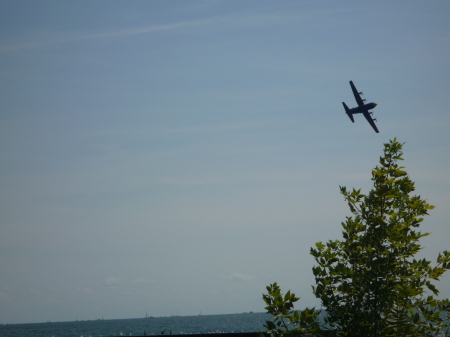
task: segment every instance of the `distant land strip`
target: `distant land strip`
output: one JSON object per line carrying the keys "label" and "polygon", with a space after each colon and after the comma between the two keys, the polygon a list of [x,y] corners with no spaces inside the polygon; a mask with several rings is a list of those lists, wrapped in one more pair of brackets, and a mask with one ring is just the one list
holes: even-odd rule
{"label": "distant land strip", "polygon": [[[185,337],[189,335],[193,335],[196,337],[212,337],[216,336],[225,337],[258,337],[259,332],[239,332],[237,333],[208,333],[206,334],[202,333],[196,334],[192,333],[186,334],[177,334],[179,335],[172,334],[152,335],[154,334],[144,335],[134,335],[130,337],[149,337],[147,336],[156,337],[169,337],[167,336],[176,337]],[[271,336],[267,333],[263,332],[264,337],[268,337]],[[115,336],[109,336],[112,337],[117,337]]]}

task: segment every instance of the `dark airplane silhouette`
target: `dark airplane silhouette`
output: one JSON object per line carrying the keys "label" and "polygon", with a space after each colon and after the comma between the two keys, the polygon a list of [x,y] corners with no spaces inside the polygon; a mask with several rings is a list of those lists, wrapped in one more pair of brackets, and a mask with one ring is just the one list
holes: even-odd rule
{"label": "dark airplane silhouette", "polygon": [[360,95],[364,93],[357,91],[352,81],[350,81],[350,85],[357,103],[358,103],[358,107],[350,109],[347,106],[343,101],[342,103],[347,114],[354,124],[353,114],[362,113],[369,123],[372,126],[376,133],[380,133],[373,121],[377,121],[371,117],[372,113],[368,111],[378,106],[376,103],[369,103],[365,104],[366,99],[361,99]]}

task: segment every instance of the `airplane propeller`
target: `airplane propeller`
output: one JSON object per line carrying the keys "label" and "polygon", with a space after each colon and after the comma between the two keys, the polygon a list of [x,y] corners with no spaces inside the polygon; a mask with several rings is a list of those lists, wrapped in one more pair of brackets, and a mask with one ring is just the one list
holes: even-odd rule
{"label": "airplane propeller", "polygon": [[376,117],[375,119],[374,117],[373,121],[377,121]]}

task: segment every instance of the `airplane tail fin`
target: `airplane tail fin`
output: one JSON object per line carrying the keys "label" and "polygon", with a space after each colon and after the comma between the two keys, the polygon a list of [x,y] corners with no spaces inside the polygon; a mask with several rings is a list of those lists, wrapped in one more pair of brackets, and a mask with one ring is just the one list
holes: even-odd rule
{"label": "airplane tail fin", "polygon": [[352,113],[351,114],[350,110],[344,102],[342,102],[343,105],[348,116],[353,123],[354,123],[354,119]]}

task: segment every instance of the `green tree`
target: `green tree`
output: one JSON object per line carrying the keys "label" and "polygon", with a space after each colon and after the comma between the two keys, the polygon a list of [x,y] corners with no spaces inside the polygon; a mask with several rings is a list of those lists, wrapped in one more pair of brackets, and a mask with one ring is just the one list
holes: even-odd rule
{"label": "green tree", "polygon": [[384,145],[384,156],[380,157],[379,164],[372,172],[373,189],[366,195],[355,189],[349,191],[344,187],[339,187],[353,215],[343,222],[343,240],[329,241],[324,244],[320,241],[310,250],[318,265],[313,267],[316,283],[312,290],[326,311],[329,330],[327,334],[345,336],[434,336],[438,333],[447,336],[450,304],[449,300],[440,300],[436,298],[439,292],[431,281],[438,280],[446,270],[450,268],[450,253],[446,251],[438,255],[436,264],[432,266],[431,262],[425,259],[415,260],[414,256],[421,250],[419,239],[430,234],[421,233],[418,229],[428,211],[434,208],[419,196],[410,194],[415,190],[414,185],[404,169],[397,162],[402,160],[402,144],[395,139]]}
{"label": "green tree", "polygon": [[[284,296],[276,282],[266,287],[268,294],[263,294],[263,299],[267,305],[265,308],[268,314],[270,314],[274,317],[274,321],[266,321],[265,328],[273,337],[290,336],[302,336],[306,333],[317,333],[320,331],[320,327],[318,317],[320,313],[313,308],[307,308],[302,311],[298,311],[294,310],[294,303],[300,299],[295,296],[295,294],[288,291]],[[263,337],[261,333],[259,337]]]}

